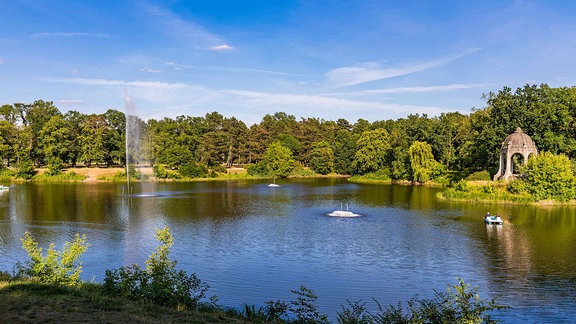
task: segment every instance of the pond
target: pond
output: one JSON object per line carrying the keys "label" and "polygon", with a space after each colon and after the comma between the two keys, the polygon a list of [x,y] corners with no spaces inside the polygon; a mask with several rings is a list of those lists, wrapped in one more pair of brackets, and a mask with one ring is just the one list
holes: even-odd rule
{"label": "pond", "polygon": [[[292,300],[292,291],[304,286],[316,292],[320,311],[333,319],[347,301],[363,300],[370,309],[377,309],[373,299],[384,305],[395,305],[415,297],[430,298],[435,290],[442,291],[462,278],[473,287],[478,287],[482,298],[498,297],[500,303],[513,307],[494,316],[506,322],[539,322],[572,323],[576,320],[576,207],[530,207],[447,202],[436,200],[437,188],[390,185],[357,185],[342,179],[292,179],[277,182],[281,187],[271,188],[263,181],[226,181],[183,183],[136,183],[128,190],[125,184],[98,183],[62,184],[13,184],[10,190],[0,194],[0,270],[12,271],[14,264],[27,258],[19,240],[27,230],[45,247],[53,241],[60,250],[63,243],[72,240],[75,233],[86,233],[90,247],[83,257],[83,279],[101,281],[106,270],[137,263],[141,266],[157,245],[154,235],[156,229],[168,226],[175,237],[171,257],[178,261],[178,267],[196,275],[211,286],[207,295],[216,295],[221,305],[239,307],[244,303],[261,305],[270,300]],[[505,223],[501,226],[483,225],[483,215],[488,211],[501,216]],[[344,218],[327,216],[331,211],[347,208],[361,217]]]}

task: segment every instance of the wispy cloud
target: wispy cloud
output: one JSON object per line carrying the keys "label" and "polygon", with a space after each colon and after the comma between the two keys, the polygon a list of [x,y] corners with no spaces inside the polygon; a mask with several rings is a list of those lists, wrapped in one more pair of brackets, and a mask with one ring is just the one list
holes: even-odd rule
{"label": "wispy cloud", "polygon": [[216,71],[243,72],[252,73],[259,73],[280,75],[289,76],[299,77],[310,78],[310,76],[301,74],[290,73],[281,71],[276,71],[260,69],[246,68],[226,67],[210,66],[188,65],[179,64],[174,62],[166,62],[165,64],[172,67],[176,70],[189,69],[207,70]]}
{"label": "wispy cloud", "polygon": [[154,69],[147,67],[142,67],[144,68],[140,68],[141,73],[142,72],[151,73],[160,73],[163,71],[155,69]]}
{"label": "wispy cloud", "polygon": [[84,103],[84,100],[70,99],[62,99],[58,102],[65,105],[75,105]]}
{"label": "wispy cloud", "polygon": [[210,47],[209,49],[213,51],[217,51],[222,52],[234,50],[234,47],[231,46],[227,44],[222,44],[224,45],[219,45]]}
{"label": "wispy cloud", "polygon": [[152,81],[133,81],[117,80],[99,79],[77,78],[62,78],[50,79],[46,78],[41,81],[81,85],[96,86],[111,86],[134,87],[146,88],[167,89],[184,89],[190,87],[190,85],[183,83],[172,83]]}
{"label": "wispy cloud", "polygon": [[223,38],[215,34],[211,33],[197,23],[181,18],[180,16],[171,11],[161,7],[149,4],[142,4],[142,7],[149,16],[154,19],[154,25],[161,27],[164,32],[176,40],[188,46],[199,49],[218,50],[228,50],[232,49]]}
{"label": "wispy cloud", "polygon": [[109,37],[109,35],[104,33],[97,33],[77,32],[44,32],[40,33],[37,33],[32,35],[33,38],[52,37],[98,37],[102,38]]}
{"label": "wispy cloud", "polygon": [[458,90],[489,87],[496,85],[493,83],[476,83],[472,84],[457,84],[434,86],[401,87],[393,88],[377,89],[357,91],[347,92],[338,92],[326,93],[322,96],[363,96],[377,94],[385,94],[408,93],[416,93],[437,92]]}
{"label": "wispy cloud", "polygon": [[334,69],[328,72],[326,76],[328,81],[332,86],[339,87],[344,87],[356,85],[378,80],[386,79],[410,74],[443,66],[473,52],[479,49],[473,49],[457,55],[427,62],[416,62],[386,67],[377,62],[371,62],[363,63],[352,66],[343,67]]}
{"label": "wispy cloud", "polygon": [[431,106],[405,105],[400,104],[358,100],[353,100],[312,95],[290,94],[267,93],[254,91],[234,90],[227,90],[226,92],[232,95],[248,98],[247,106],[282,107],[291,107],[291,109],[299,109],[303,112],[309,112],[304,116],[310,116],[310,108],[314,106],[314,112],[317,114],[324,110],[337,110],[345,112],[360,111],[375,111],[382,114],[387,113],[399,114],[416,112],[434,115],[439,114],[448,109]]}

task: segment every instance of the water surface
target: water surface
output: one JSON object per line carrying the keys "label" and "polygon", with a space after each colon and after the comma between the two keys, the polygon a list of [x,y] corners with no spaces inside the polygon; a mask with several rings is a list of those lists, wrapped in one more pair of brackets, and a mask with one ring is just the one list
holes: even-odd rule
{"label": "water surface", "polygon": [[[222,305],[238,307],[244,303],[262,305],[269,300],[292,300],[291,291],[303,285],[318,294],[319,309],[333,318],[347,300],[363,300],[374,310],[373,298],[385,305],[406,301],[415,296],[432,297],[434,289],[442,291],[458,277],[479,288],[484,298],[500,297],[500,302],[513,308],[495,316],[507,322],[540,322],[573,323],[576,318],[576,209],[572,207],[539,207],[488,205],[439,201],[435,197],[439,189],[392,185],[357,185],[338,179],[317,179],[313,180],[284,180],[279,188],[270,188],[262,181],[133,184],[130,196],[124,184],[17,184],[0,196],[0,269],[10,271],[16,262],[27,260],[19,240],[27,230],[44,246],[54,241],[60,249],[64,241],[71,241],[75,233],[85,233],[91,246],[83,257],[83,279],[101,281],[106,270],[136,263],[142,265],[158,243],[154,239],[155,229],[169,225],[174,237],[172,257],[178,261],[178,267],[195,274],[210,285],[209,295],[216,295]],[[481,222],[486,211],[501,215],[505,222],[504,226],[486,226]],[[363,217],[339,218],[325,215],[345,205]]]}

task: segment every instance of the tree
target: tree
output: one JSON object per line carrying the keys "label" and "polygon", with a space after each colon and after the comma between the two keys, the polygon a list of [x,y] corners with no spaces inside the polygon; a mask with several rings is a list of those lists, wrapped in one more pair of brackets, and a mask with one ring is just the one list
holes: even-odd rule
{"label": "tree", "polygon": [[68,126],[62,115],[55,115],[46,122],[38,134],[38,146],[48,165],[52,174],[59,173],[63,163],[69,161],[71,142],[69,135],[70,133]]}
{"label": "tree", "polygon": [[423,183],[431,179],[432,174],[437,164],[432,153],[432,148],[428,143],[416,141],[409,147],[409,153],[412,171],[412,179],[417,182]]}
{"label": "tree", "polygon": [[263,164],[267,166],[274,176],[283,178],[287,177],[291,173],[294,168],[294,159],[292,153],[290,149],[281,145],[280,142],[273,142],[268,148],[264,157]]}
{"label": "tree", "polygon": [[573,171],[572,164],[566,155],[554,155],[549,152],[542,152],[536,156],[529,158],[525,168],[526,176],[526,180],[529,192],[538,200],[555,199],[555,200],[566,201],[576,199],[576,176]]}
{"label": "tree", "polygon": [[334,171],[334,153],[328,142],[324,141],[314,142],[312,145],[312,151],[310,155],[310,160],[309,164],[311,169],[315,172],[325,175],[330,173]]}
{"label": "tree", "polygon": [[103,116],[94,114],[92,114],[86,118],[82,125],[82,129],[79,141],[81,149],[80,150],[80,160],[89,166],[92,162],[103,163],[107,160],[107,152],[105,143],[105,139],[108,126]]}
{"label": "tree", "polygon": [[[30,153],[33,160],[37,166],[44,160],[45,154],[44,149],[40,147],[39,142],[43,137],[40,133],[46,124],[55,116],[61,116],[60,110],[54,106],[52,102],[45,102],[41,100],[37,100],[31,105],[20,105],[19,107],[23,125],[30,127],[31,131]],[[53,130],[55,125],[50,126]],[[56,120],[53,122],[61,122]]]}
{"label": "tree", "polygon": [[352,168],[356,174],[365,174],[378,171],[386,166],[386,161],[391,149],[391,146],[389,142],[389,132],[381,128],[375,130],[363,132],[357,142],[357,150],[354,156],[354,159],[352,163]]}
{"label": "tree", "polygon": [[358,139],[360,135],[356,134],[352,134],[351,130],[345,129],[339,129],[336,133],[332,148],[334,156],[334,168],[337,173],[342,174],[351,174],[353,171],[352,167],[352,163],[354,159],[354,155],[356,151],[356,144]]}

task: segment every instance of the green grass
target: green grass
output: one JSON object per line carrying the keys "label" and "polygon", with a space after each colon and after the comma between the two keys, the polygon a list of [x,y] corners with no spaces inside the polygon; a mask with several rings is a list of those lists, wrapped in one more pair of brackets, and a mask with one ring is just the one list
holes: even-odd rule
{"label": "green grass", "polygon": [[5,323],[142,323],[248,323],[248,321],[236,314],[222,310],[188,311],[179,311],[166,307],[162,307],[117,297],[111,297],[104,294],[100,285],[85,283],[77,288],[66,288],[26,281],[0,281],[0,316]]}
{"label": "green grass", "polygon": [[76,173],[72,171],[70,172],[62,173],[55,175],[49,175],[46,173],[38,174],[32,177],[31,181],[36,182],[79,182],[85,180],[86,178],[85,176],[76,174]]}

